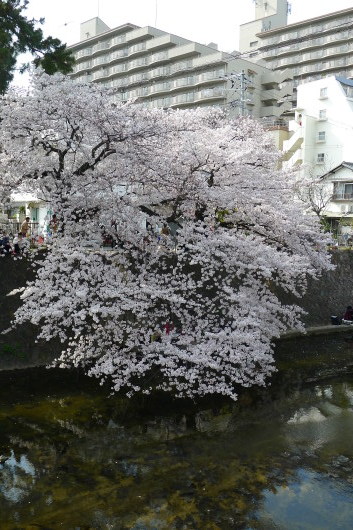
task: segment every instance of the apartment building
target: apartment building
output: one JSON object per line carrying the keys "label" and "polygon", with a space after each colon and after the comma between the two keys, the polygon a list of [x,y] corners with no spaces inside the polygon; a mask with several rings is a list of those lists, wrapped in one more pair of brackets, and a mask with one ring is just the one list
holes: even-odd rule
{"label": "apartment building", "polygon": [[331,75],[347,78],[353,77],[353,8],[342,10],[281,27],[260,32],[256,35],[256,40],[249,44],[251,51],[249,57],[265,65],[279,75],[281,79],[281,96],[294,105],[296,101],[296,89],[299,84],[305,83]]}
{"label": "apartment building", "polygon": [[239,37],[239,49],[242,54],[249,53],[250,57],[252,53],[256,51],[261,44],[257,35],[272,29],[281,28],[287,25],[287,22],[289,6],[287,0],[253,0],[255,7],[255,19],[240,26]]}
{"label": "apartment building", "polygon": [[203,45],[149,26],[141,27],[127,23],[111,30],[103,21],[96,17],[81,24],[81,41],[69,47],[75,55],[76,63],[72,77],[78,81],[90,81],[103,84],[115,91],[113,98],[120,101],[135,100],[152,107],[188,108],[196,106],[220,105],[230,109],[231,114],[251,115],[257,118],[268,116],[277,116],[275,93],[278,86],[273,73],[266,67],[218,50],[216,44]]}

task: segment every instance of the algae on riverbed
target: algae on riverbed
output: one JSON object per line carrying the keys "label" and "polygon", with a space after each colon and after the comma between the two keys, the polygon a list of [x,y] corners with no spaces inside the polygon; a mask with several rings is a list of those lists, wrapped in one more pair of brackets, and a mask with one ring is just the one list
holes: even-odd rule
{"label": "algae on riverbed", "polygon": [[[326,378],[327,367],[340,372],[349,364],[352,354],[351,344],[335,339],[326,342],[308,341],[278,351],[280,366],[286,366],[274,379],[271,388],[244,390],[237,404],[224,399],[206,399],[196,403],[178,400],[161,395],[129,400],[118,395],[110,396],[108,389],[99,387],[95,382],[72,372],[38,369],[0,373],[0,508],[2,528],[129,529],[183,529],[272,528],[298,528],[294,514],[301,509],[301,524],[307,529],[316,528],[313,513],[321,520],[324,512],[327,528],[350,528],[353,512],[352,504],[353,496],[353,376],[346,373],[343,378]],[[326,510],[331,501],[339,510]]]}

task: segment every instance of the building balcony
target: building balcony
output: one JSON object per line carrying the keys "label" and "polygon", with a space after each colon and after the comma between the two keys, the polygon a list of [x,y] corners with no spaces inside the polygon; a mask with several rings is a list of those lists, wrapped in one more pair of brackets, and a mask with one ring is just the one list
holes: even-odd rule
{"label": "building balcony", "polygon": [[179,43],[178,42],[175,36],[169,34],[165,34],[151,39],[147,42],[146,49],[151,52],[163,48],[170,48],[175,46]]}
{"label": "building balcony", "polygon": [[164,84],[160,84],[152,85],[150,88],[150,94],[152,95],[159,94],[163,95],[161,94],[169,93],[169,92],[171,88],[171,83],[166,83]]}
{"label": "building balcony", "polygon": [[178,46],[170,50],[170,58],[173,59],[182,59],[197,55],[199,54],[198,47],[199,46],[195,43],[189,43],[191,44],[187,44],[180,46]]}
{"label": "building balcony", "polygon": [[279,91],[275,89],[269,89],[271,90],[266,90],[262,91],[261,97],[261,101],[264,102],[276,102],[279,98]]}
{"label": "building balcony", "polygon": [[260,109],[260,118],[271,117],[281,117],[279,116],[283,114],[283,108],[276,105],[270,105],[266,106],[262,106]]}
{"label": "building balcony", "polygon": [[178,107],[186,105],[189,105],[195,102],[197,97],[197,94],[193,93],[187,93],[185,94],[180,94],[179,96],[175,96],[171,98],[170,105],[173,109],[173,107]]}
{"label": "building balcony", "polygon": [[121,34],[123,35],[119,35],[111,39],[110,44],[111,49],[113,47],[119,46],[125,43],[126,41],[126,34]]}
{"label": "building balcony", "polygon": [[332,200],[340,201],[353,200],[353,193],[334,193],[332,197]]}
{"label": "building balcony", "polygon": [[163,63],[169,60],[169,56],[168,51],[160,51],[160,52],[152,54],[152,55],[148,57],[148,64],[151,65],[158,65],[158,63]]}
{"label": "building balcony", "polygon": [[88,57],[88,56],[92,55],[92,48],[85,48],[81,50],[79,50],[76,52],[74,54],[76,61],[84,57]]}
{"label": "building balcony", "polygon": [[216,52],[208,55],[203,56],[199,57],[193,59],[193,64],[195,68],[199,68],[207,66],[218,66],[220,67],[228,63],[227,62],[226,59],[225,61],[221,52]]}
{"label": "building balcony", "polygon": [[85,62],[77,63],[75,64],[73,70],[73,74],[77,74],[77,73],[86,71],[91,69],[92,65],[92,61],[83,61]]}
{"label": "building balcony", "polygon": [[150,34],[150,28],[148,27],[141,27],[143,28],[138,28],[126,33],[126,42],[131,43],[131,42],[140,40],[153,37],[154,36]]}
{"label": "building balcony", "polygon": [[220,88],[217,88],[213,89],[208,89],[202,90],[196,93],[195,96],[195,101],[201,102],[209,101],[213,101],[219,99],[225,99],[226,95],[224,90]]}

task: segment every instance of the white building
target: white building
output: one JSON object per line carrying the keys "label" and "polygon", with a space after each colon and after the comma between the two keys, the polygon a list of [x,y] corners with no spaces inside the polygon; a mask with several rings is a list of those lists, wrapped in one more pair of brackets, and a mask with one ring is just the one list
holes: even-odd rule
{"label": "white building", "polygon": [[289,130],[292,135],[289,140],[283,142],[284,160],[283,166],[289,168],[298,167],[299,172],[313,178],[322,177],[322,187],[318,184],[323,193],[320,199],[325,197],[330,199],[322,212],[323,216],[329,220],[332,228],[339,235],[351,233],[353,229],[353,162],[352,146],[353,142],[353,80],[332,76],[298,86],[298,104],[295,110],[295,119],[289,122]]}
{"label": "white building", "polygon": [[216,44],[203,45],[152,27],[139,27],[128,23],[111,29],[97,17],[81,24],[81,41],[69,47],[75,56],[76,62],[72,78],[78,81],[92,81],[116,90],[115,98],[122,101],[134,99],[149,106],[156,107],[187,108],[198,106],[220,105],[230,108],[233,114],[251,115],[258,118],[278,115],[276,107],[276,90],[278,86],[271,71],[264,66],[236,57],[237,52],[233,55],[218,50]]}
{"label": "white building", "polygon": [[22,223],[26,217],[30,217],[31,236],[45,236],[48,223],[49,223],[52,213],[50,206],[46,202],[39,199],[34,194],[23,192],[13,192],[8,203],[3,205],[1,209],[4,213],[1,215],[0,228],[10,233],[15,234],[19,231]]}
{"label": "white building", "polygon": [[304,165],[306,171],[310,171],[314,175],[320,176],[338,165],[343,161],[352,159],[353,132],[353,80],[332,76],[298,86],[297,106],[295,110],[295,119],[289,122],[289,127],[291,138],[283,143],[284,167],[292,167],[296,165]]}

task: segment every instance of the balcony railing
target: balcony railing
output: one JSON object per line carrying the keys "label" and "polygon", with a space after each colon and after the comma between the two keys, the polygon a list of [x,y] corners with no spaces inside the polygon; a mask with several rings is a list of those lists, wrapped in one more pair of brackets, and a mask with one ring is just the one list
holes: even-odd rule
{"label": "balcony railing", "polygon": [[334,193],[332,198],[334,199],[332,200],[353,200],[353,193]]}
{"label": "balcony railing", "polygon": [[288,130],[288,122],[285,120],[281,118],[267,117],[261,119],[261,122],[263,126],[267,129],[275,129],[275,128]]}

